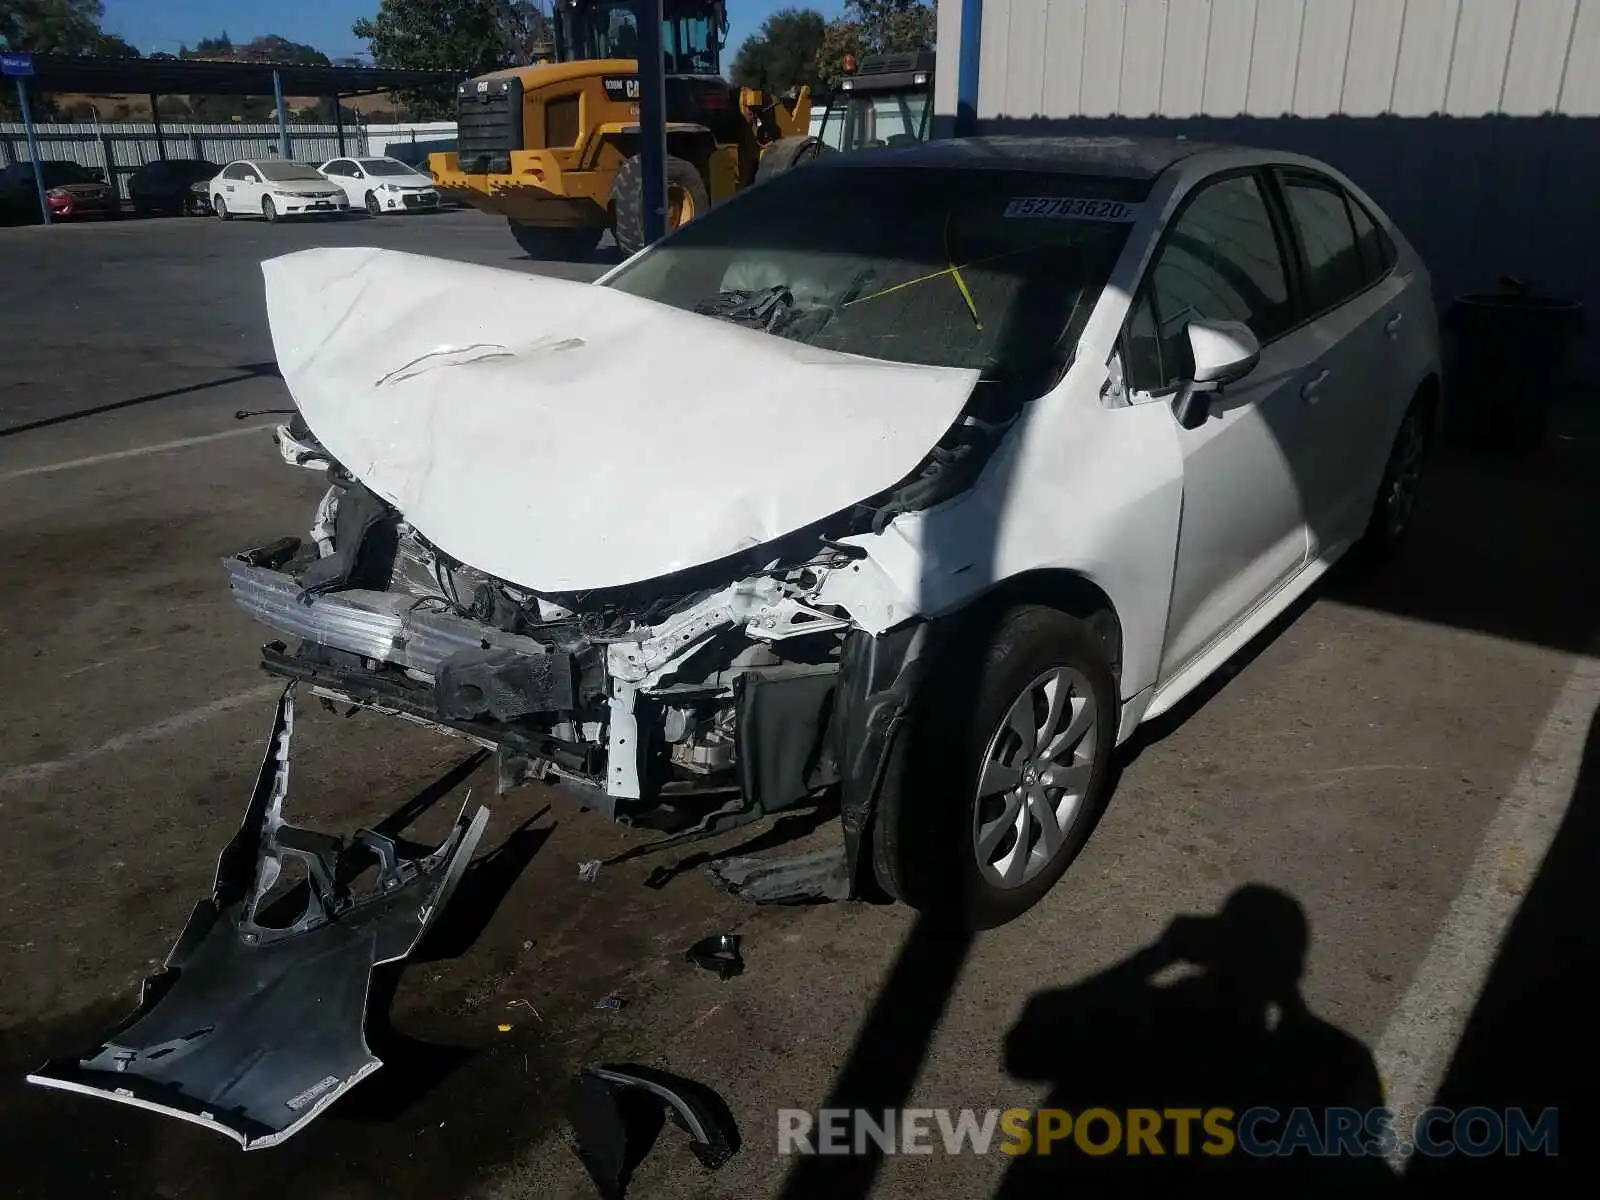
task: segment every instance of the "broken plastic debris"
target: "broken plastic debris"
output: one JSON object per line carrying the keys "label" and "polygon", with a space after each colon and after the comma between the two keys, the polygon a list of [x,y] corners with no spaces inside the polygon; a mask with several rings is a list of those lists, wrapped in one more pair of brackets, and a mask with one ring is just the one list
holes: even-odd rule
{"label": "broken plastic debris", "polygon": [[685,956],[688,961],[703,969],[717,974],[723,981],[743,973],[744,963],[740,950],[740,935],[725,933],[703,938],[688,949]]}
{"label": "broken plastic debris", "polygon": [[625,1001],[619,997],[613,996],[607,996],[596,1002],[594,1006],[595,1010],[613,1012],[620,1011],[625,1005]]}
{"label": "broken plastic debris", "polygon": [[[248,1150],[277,1144],[292,1135],[382,1064],[365,1040],[371,974],[380,966],[401,962],[416,948],[456,888],[488,821],[486,808],[469,815],[465,803],[446,841],[423,857],[411,857],[391,838],[368,828],[342,838],[290,825],[285,819],[295,684],[282,692],[263,761],[241,825],[219,858],[212,894],[196,906],[160,974],[147,978],[138,1010],[90,1052],[53,1060],[29,1077],[30,1082],[154,1110],[224,1133]],[[274,900],[287,863],[299,869],[306,882]],[[371,886],[355,889],[356,869],[373,863],[378,872]]]}
{"label": "broken plastic debris", "polygon": [[647,1111],[624,1101],[625,1096],[653,1100],[667,1116],[690,1136],[690,1148],[705,1169],[715,1170],[737,1152],[740,1143],[737,1126],[723,1099],[705,1084],[644,1066],[625,1064],[587,1067],[575,1082],[568,1103],[568,1118],[574,1132],[576,1152],[604,1200],[621,1200],[635,1166],[651,1146],[661,1125],[660,1115],[650,1122]]}
{"label": "broken plastic debris", "polygon": [[579,864],[578,871],[578,878],[583,882],[589,883],[595,881],[602,864],[600,860],[590,860]]}

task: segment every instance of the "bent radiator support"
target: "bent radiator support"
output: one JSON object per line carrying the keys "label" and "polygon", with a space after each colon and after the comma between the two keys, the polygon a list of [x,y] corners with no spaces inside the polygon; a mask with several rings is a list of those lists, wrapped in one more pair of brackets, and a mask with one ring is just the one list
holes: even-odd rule
{"label": "bent radiator support", "polygon": [[[481,807],[469,817],[464,807],[446,840],[423,858],[402,857],[394,840],[367,829],[345,839],[292,826],[283,821],[294,710],[293,683],[279,700],[269,745],[242,824],[220,856],[212,897],[199,902],[159,974],[146,980],[139,1008],[86,1054],[51,1061],[29,1076],[29,1082],[151,1109],[225,1133],[247,1150],[274,1145],[291,1136],[382,1063],[366,1045],[364,1034],[372,969],[407,958],[435,920],[461,877],[487,824],[488,810]],[[283,888],[285,865],[302,869],[304,884]],[[370,888],[351,890],[358,873],[377,866]]]}

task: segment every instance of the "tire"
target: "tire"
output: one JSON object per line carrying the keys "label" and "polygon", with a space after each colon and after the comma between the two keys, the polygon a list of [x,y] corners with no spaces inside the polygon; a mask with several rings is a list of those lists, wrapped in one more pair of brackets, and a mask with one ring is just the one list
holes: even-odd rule
{"label": "tire", "polygon": [[1422,392],[1415,397],[1405,413],[1388,457],[1361,547],[1369,558],[1379,561],[1390,559],[1404,542],[1412,527],[1417,496],[1436,421],[1436,403],[1431,393]]}
{"label": "tire", "polygon": [[[1068,868],[1092,832],[1113,780],[1112,760],[1120,711],[1113,675],[1091,625],[1053,608],[1029,605],[1012,608],[986,621],[974,616],[945,643],[942,661],[909,710],[889,770],[872,833],[873,870],[884,890],[939,922],[970,929],[991,928],[1016,918],[1037,903]],[[1064,692],[1075,721],[1086,724],[1060,748],[1061,761],[1030,790],[1026,785],[1035,770],[1007,719],[1014,713],[1048,713],[1048,698]],[[1049,840],[1037,813],[1045,805],[1057,815],[1056,837]],[[1018,785],[980,796],[981,787],[1009,781],[1014,772]],[[1074,731],[1057,723],[1052,741]]]}
{"label": "tire", "polygon": [[779,139],[769,144],[761,154],[754,181],[758,183],[796,167],[814,161],[831,148],[814,136],[801,135]]}
{"label": "tire", "polygon": [[[624,254],[631,255],[644,247],[644,236],[642,162],[636,156],[625,161],[617,171],[612,188],[613,234]],[[667,234],[710,208],[710,200],[706,185],[698,170],[685,160],[669,155],[665,159],[666,181],[669,192]],[[680,203],[675,209],[672,199],[675,192]]]}
{"label": "tire", "polygon": [[263,197],[262,206],[262,214],[269,223],[275,223],[279,221],[280,215],[271,197]]}
{"label": "tire", "polygon": [[150,204],[135,198],[132,203],[134,217],[140,219],[146,219],[156,215],[155,211]]}
{"label": "tire", "polygon": [[382,209],[374,190],[367,193],[364,200],[364,204],[367,212],[373,217],[377,217],[381,215]]}
{"label": "tire", "polygon": [[224,199],[221,194],[217,194],[213,199],[213,212],[216,218],[221,221],[227,221],[231,219],[231,215],[226,206]]}
{"label": "tire", "polygon": [[576,228],[533,226],[510,220],[508,224],[518,244],[530,258],[547,261],[581,261],[590,257],[595,251],[604,232],[603,228],[588,227]]}

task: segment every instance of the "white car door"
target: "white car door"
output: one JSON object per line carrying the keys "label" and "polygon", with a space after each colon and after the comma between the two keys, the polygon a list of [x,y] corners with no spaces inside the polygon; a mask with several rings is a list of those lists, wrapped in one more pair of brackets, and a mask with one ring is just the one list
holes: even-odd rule
{"label": "white car door", "polygon": [[1280,240],[1258,174],[1244,171],[1204,182],[1187,197],[1165,234],[1141,285],[1124,344],[1129,384],[1153,403],[1168,403],[1192,370],[1186,330],[1191,319],[1245,321],[1263,345],[1256,369],[1211,397],[1209,417],[1195,428],[1176,430],[1183,459],[1183,498],[1160,680],[1170,679],[1303,568],[1309,547],[1301,480],[1317,452],[1300,389],[1310,348],[1304,327],[1295,332],[1296,308]]}
{"label": "white car door", "polygon": [[353,161],[348,159],[338,159],[330,162],[321,169],[327,179],[341,188],[348,202],[353,205],[359,205],[362,199],[357,186],[358,181],[355,177],[360,170]]}
{"label": "white car door", "polygon": [[262,201],[266,191],[265,181],[258,170],[249,164],[240,164],[239,178],[234,195],[238,196],[237,204],[230,195],[229,208],[236,213],[245,214],[260,214],[262,210]]}
{"label": "white car door", "polygon": [[1364,530],[1392,435],[1406,404],[1410,376],[1400,370],[1394,346],[1406,316],[1403,307],[1404,282],[1395,271],[1382,269],[1382,259],[1369,267],[1362,252],[1382,251],[1373,244],[1374,225],[1336,182],[1320,174],[1299,167],[1275,171],[1300,257],[1304,307],[1315,333],[1313,371],[1305,398],[1323,451],[1315,464],[1316,476],[1306,482],[1312,556],[1336,551],[1353,542]]}
{"label": "white car door", "polygon": [[365,205],[367,192],[371,189],[372,183],[358,162],[351,159],[346,177],[343,181],[350,204],[356,207],[361,207]]}

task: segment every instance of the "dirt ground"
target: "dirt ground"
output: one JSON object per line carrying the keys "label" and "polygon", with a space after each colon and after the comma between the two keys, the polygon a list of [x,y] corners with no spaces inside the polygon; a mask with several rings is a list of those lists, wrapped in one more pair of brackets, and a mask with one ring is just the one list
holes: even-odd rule
{"label": "dirt ground", "polygon": [[[1078,863],[1043,903],[1019,921],[968,942],[936,937],[902,908],[861,904],[755,909],[715,891],[699,867],[713,850],[799,848],[838,836],[828,814],[799,814],[683,850],[620,859],[647,841],[534,786],[496,797],[492,771],[470,747],[397,722],[302,705],[288,805],[296,821],[334,832],[404,814],[409,837],[439,837],[468,795],[493,810],[488,835],[442,925],[398,976],[370,1035],[387,1066],[283,1147],[244,1155],[227,1139],[146,1112],[24,1085],[22,1075],[51,1056],[83,1050],[129,1010],[210,881],[260,762],[277,688],[256,666],[265,631],[234,610],[218,560],[307,525],[321,480],[282,465],[259,416],[236,422],[234,410],[283,406],[260,299],[259,259],[311,244],[380,244],[518,269],[598,273],[526,261],[500,223],[463,213],[300,227],[166,221],[0,233],[0,255],[30,286],[0,293],[0,802],[10,865],[0,881],[0,1160],[12,1195],[133,1197],[581,1197],[595,1194],[572,1152],[561,1112],[573,1074],[592,1062],[647,1062],[718,1090],[740,1125],[741,1152],[711,1175],[669,1125],[640,1166],[630,1195],[659,1197],[991,1195],[1006,1171],[999,1155],[794,1162],[777,1154],[779,1108],[1032,1105],[1059,1079],[1006,1043],[1030,999],[1069,990],[1153,942],[1177,914],[1214,914],[1242,884],[1275,888],[1306,916],[1312,940],[1298,995],[1388,1080],[1405,1063],[1437,1063],[1430,1081],[1474,1103],[1587,1104],[1588,1091],[1555,1068],[1596,1048],[1577,1005],[1519,1009],[1517,978],[1557,995],[1599,955],[1577,912],[1595,863],[1588,816],[1600,802],[1600,762],[1588,670],[1600,616],[1590,579],[1600,540],[1600,422],[1567,414],[1535,458],[1499,466],[1448,453],[1434,471],[1413,546],[1380,574],[1339,570],[1216,683],[1131,748],[1110,807]],[[1409,1018],[1442,929],[1456,940],[1442,988],[1468,1008],[1481,987],[1522,1030],[1535,1029],[1546,1072],[1530,1078],[1481,1009],[1464,1048],[1444,1017]],[[1517,955],[1487,923],[1460,925],[1461,908],[1541,901],[1514,937],[1554,938],[1557,952]],[[726,983],[685,963],[683,949],[707,933],[741,932],[747,971]],[[1476,868],[1513,799],[1543,780],[1562,785],[1497,854],[1488,885]],[[1139,1038],[1114,1026],[1093,1033],[1140,1069]],[[593,858],[606,863],[590,883],[576,869]]]}

